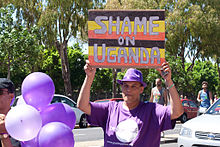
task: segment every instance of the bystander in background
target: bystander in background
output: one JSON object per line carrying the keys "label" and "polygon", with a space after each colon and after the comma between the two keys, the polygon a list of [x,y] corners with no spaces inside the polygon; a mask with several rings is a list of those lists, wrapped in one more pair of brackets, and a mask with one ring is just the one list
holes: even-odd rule
{"label": "bystander in background", "polygon": [[211,91],[208,90],[208,83],[207,81],[203,81],[202,84],[202,90],[201,90],[198,92],[197,101],[200,102],[200,107],[206,108],[206,109],[210,107],[210,103],[211,104],[213,103],[212,99],[212,95]]}
{"label": "bystander in background", "polygon": [[218,97],[216,93],[214,96],[214,102],[218,100]]}
{"label": "bystander in background", "polygon": [[19,147],[20,145],[20,143],[9,136],[5,127],[5,117],[9,111],[11,107],[10,105],[14,97],[14,92],[15,90],[13,82],[11,80],[4,78],[0,78],[0,136],[1,142],[0,147]]}
{"label": "bystander in background", "polygon": [[167,105],[167,90],[163,87],[162,86],[162,80],[159,78],[158,77],[155,81],[156,86],[153,88],[152,88],[151,92],[151,96],[149,101],[152,102],[154,102],[162,105],[165,106]]}

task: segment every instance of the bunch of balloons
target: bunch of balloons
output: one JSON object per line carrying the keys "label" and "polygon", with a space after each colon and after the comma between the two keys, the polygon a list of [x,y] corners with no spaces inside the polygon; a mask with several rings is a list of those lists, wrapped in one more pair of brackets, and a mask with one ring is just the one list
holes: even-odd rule
{"label": "bunch of balloons", "polygon": [[52,80],[49,76],[44,73],[40,72],[35,72],[28,75],[24,80],[22,84],[22,97],[20,97],[17,106],[13,107],[8,113],[6,117],[5,122],[6,129],[12,138],[20,141],[22,147],[74,147],[74,136],[71,129],[74,129],[76,118],[75,114],[72,108],[68,104],[58,103],[50,104],[53,98],[55,90],[54,84]]}

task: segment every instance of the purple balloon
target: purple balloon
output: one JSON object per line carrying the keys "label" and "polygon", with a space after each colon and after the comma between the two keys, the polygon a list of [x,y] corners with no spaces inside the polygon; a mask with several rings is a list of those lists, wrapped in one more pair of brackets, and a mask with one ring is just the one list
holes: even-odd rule
{"label": "purple balloon", "polygon": [[37,138],[39,137],[35,137],[34,139],[27,141],[22,141],[20,142],[21,146],[22,147],[39,147]]}
{"label": "purple balloon", "polygon": [[49,105],[43,108],[40,113],[41,114],[42,122],[43,126],[48,123],[53,122],[60,122],[65,124],[71,128],[72,129],[74,129],[76,121],[76,117],[75,113],[72,108],[68,105],[63,103],[56,103]]}
{"label": "purple balloon", "polygon": [[5,120],[5,126],[8,133],[12,137],[17,140],[22,141],[27,141],[32,139],[36,137],[38,134],[42,126],[42,121],[41,117],[40,112],[36,110],[37,109],[29,105],[18,105],[18,106],[11,108],[9,112],[7,114]]}
{"label": "purple balloon", "polygon": [[31,105],[39,110],[40,108],[49,105],[53,97],[55,91],[55,87],[53,82],[51,78],[46,74],[41,72],[35,72],[30,74],[24,79],[24,80],[22,84],[22,90],[21,88],[23,98],[27,104]]}
{"label": "purple balloon", "polygon": [[42,127],[42,128],[39,133],[38,140],[39,146],[42,147],[74,147],[74,137],[72,131],[68,126],[63,123],[57,122],[51,122],[53,123],[49,123]]}

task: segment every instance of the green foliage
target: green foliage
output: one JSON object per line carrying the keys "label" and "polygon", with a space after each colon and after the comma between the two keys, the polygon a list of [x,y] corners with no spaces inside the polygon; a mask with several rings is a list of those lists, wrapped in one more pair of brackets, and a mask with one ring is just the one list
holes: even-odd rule
{"label": "green foliage", "polygon": [[208,61],[200,62],[202,61],[197,61],[193,71],[192,74],[192,76],[190,80],[193,80],[195,83],[196,87],[193,88],[197,90],[198,90],[198,87],[201,88],[201,85],[202,81],[207,81],[209,84],[208,83],[209,89],[210,90],[214,93],[215,92],[219,93],[219,91],[216,91],[216,87],[218,87],[218,82],[219,82],[218,78],[217,74],[218,75],[216,67],[214,66],[212,62]]}
{"label": "green foliage", "polygon": [[[48,49],[44,51],[42,71],[43,71],[46,73],[53,79],[55,86],[56,93],[60,93],[63,94],[64,92],[63,82],[61,70],[61,62],[58,51],[56,49],[52,48],[53,49]],[[71,82],[74,91],[78,91],[80,88],[84,80],[85,74],[83,68],[85,64],[84,56],[80,47],[78,43],[77,43],[72,46],[68,48],[68,58],[70,67],[71,77]]]}
{"label": "green foliage", "polygon": [[67,57],[67,44],[71,38],[82,37],[80,39],[87,38],[87,30],[88,10],[97,7],[101,8],[103,0],[86,0],[82,1],[78,0],[45,0],[32,1],[20,0],[9,0],[14,6],[17,10],[16,18],[18,19],[20,23],[24,22],[27,26],[29,28],[34,26],[38,26],[42,32],[42,36],[41,41],[46,48],[51,48],[55,47],[58,50],[61,61],[62,73],[62,77],[64,81],[65,95],[72,95],[71,78],[70,73],[71,73],[68,62]]}
{"label": "green foliage", "polygon": [[[165,19],[166,23],[166,59],[170,64],[172,71],[172,77],[175,84],[179,92],[186,95],[191,96],[195,98],[199,89],[201,88],[201,81],[205,79],[210,80],[210,89],[218,93],[220,77],[219,79],[218,77],[220,73],[217,72],[217,67],[219,67],[219,62],[216,61],[220,55],[219,43],[220,37],[220,0],[208,0],[204,1],[192,0],[177,1],[169,0],[112,0],[107,2],[106,9],[165,9],[166,17]],[[213,65],[202,70],[197,70],[192,67],[197,66],[194,68],[201,68],[199,64],[194,62],[203,59],[207,59],[211,58],[218,64],[214,69]],[[160,77],[157,71],[153,69],[142,70],[142,72],[146,72],[147,79],[146,77],[145,80],[151,88],[153,84],[156,77]],[[190,59],[191,63],[186,63],[186,58]],[[148,86],[146,92],[150,92],[150,88]],[[206,61],[203,63],[209,65]]]}
{"label": "green foliage", "polygon": [[[172,55],[176,56],[180,56],[182,61],[182,66],[184,69],[184,61],[186,57],[190,58],[193,66],[195,59],[206,58],[210,58],[208,57],[214,58],[220,55],[219,43],[220,35],[219,31],[220,27],[219,15],[220,7],[216,7],[217,3],[219,6],[219,1],[217,0],[198,1],[194,0],[185,0],[183,1],[178,1],[174,6],[173,10],[168,13],[166,20],[167,23],[166,28],[167,33],[166,36],[167,40],[166,45],[168,51],[170,51]],[[187,70],[191,70],[193,68],[189,67],[191,68]]]}
{"label": "green foliage", "polygon": [[11,5],[8,6],[0,8],[0,66],[0,70],[2,74],[2,77],[6,77],[10,78],[14,81],[15,85],[19,86],[24,78],[27,74],[36,70],[39,68],[41,61],[41,55],[43,47],[40,43],[40,37],[41,37],[39,29],[36,27],[32,27],[28,29],[21,25],[17,25],[15,21],[13,19],[13,15],[15,11],[14,7]]}
{"label": "green foliage", "polygon": [[139,69],[142,71],[143,77],[144,82],[148,85],[147,86],[144,91],[145,99],[145,100],[149,100],[151,92],[151,90],[155,85],[155,80],[156,78],[160,78],[159,72],[155,69]]}
{"label": "green foliage", "polygon": [[220,40],[220,23],[219,19],[220,9],[220,0],[205,0],[207,1],[189,0],[176,1],[170,0],[112,0],[107,2],[106,9],[166,9],[166,50],[170,52],[172,56],[181,57],[182,69],[185,65],[185,57],[190,58],[193,66],[196,59],[203,58],[209,58],[207,57],[215,58],[220,56],[220,50],[219,48],[220,44],[218,40]]}
{"label": "green foliage", "polygon": [[42,67],[42,71],[47,74],[51,77],[55,85],[55,91],[56,93],[60,93],[62,94],[64,90],[63,87],[63,83],[61,69],[61,61],[59,57],[58,51],[55,49],[54,48],[50,49],[44,50],[43,59]]}
{"label": "green foliage", "polygon": [[158,1],[152,0],[125,0],[109,0],[111,1],[107,1],[107,3],[105,7],[105,9],[155,9],[160,8],[160,3]]}
{"label": "green foliage", "polygon": [[[64,0],[66,1],[61,0],[57,1],[58,0],[49,0],[45,1],[39,0],[41,1],[35,1],[35,3],[30,2],[30,6],[28,8],[24,7],[22,7],[24,11],[24,13],[30,9],[32,9],[33,5],[40,5],[42,6],[37,9],[38,13],[34,13],[34,15],[39,16],[36,14],[40,14],[39,17],[36,17],[36,21],[35,25],[41,26],[44,36],[43,42],[44,41],[46,45],[50,46],[50,47],[55,45],[54,42],[56,40],[62,43],[66,41],[68,42],[70,38],[81,37],[81,39],[87,39],[87,28],[88,10],[91,9],[98,8],[102,8],[103,4],[102,2],[105,2],[105,0],[86,0],[82,1],[70,0]],[[23,19],[26,19],[30,16],[24,16],[25,18]]]}
{"label": "green foliage", "polygon": [[[61,60],[57,50],[54,48],[57,42],[62,45],[67,44],[70,38],[82,38],[87,39],[87,16],[88,9],[95,8],[103,8],[103,0],[95,0],[77,1],[69,0],[65,1],[61,0],[57,1],[53,0],[47,1],[38,1],[8,0],[14,4],[7,7],[1,7],[0,12],[0,76],[5,78],[8,74],[8,68],[12,75],[12,79],[18,87],[27,74],[34,71],[42,71],[51,76],[55,83],[57,93],[64,93],[63,79],[61,65]],[[201,88],[201,82],[206,79],[209,82],[210,90],[214,93],[220,94],[220,77],[218,72],[220,51],[219,47],[220,33],[220,0],[208,0],[204,1],[192,0],[177,1],[169,0],[109,0],[106,5],[105,9],[166,9],[166,59],[170,64],[172,71],[172,77],[179,93],[186,95],[193,99],[197,97],[197,93]],[[78,44],[68,48],[67,53],[70,69],[71,81],[74,91],[79,91],[85,76],[83,67],[88,56],[83,54]],[[112,86],[112,69],[97,69],[96,76],[92,88],[93,93],[111,92]],[[155,69],[140,69],[144,76],[144,81],[149,85],[145,89],[145,94],[149,97],[150,91],[154,84],[155,79],[161,76]],[[117,79],[123,79],[124,72],[119,72]],[[205,59],[211,58],[218,64],[214,65]],[[0,6],[5,5],[9,1],[0,1]],[[185,61],[186,58],[190,58],[191,64]],[[16,16],[16,23],[13,18]]]}
{"label": "green foliage", "polygon": [[85,58],[83,54],[82,49],[80,48],[78,43],[76,44],[73,45],[75,46],[68,48],[68,57],[70,69],[71,79],[71,81],[73,89],[79,91],[81,87],[81,86],[83,83],[85,75],[84,68],[85,62],[84,58]]}
{"label": "green foliage", "polygon": [[112,69],[108,68],[110,69],[106,68],[102,68],[104,69],[97,69],[94,81],[92,85],[92,89],[91,87],[92,92],[99,93],[107,93],[111,91],[112,87]]}

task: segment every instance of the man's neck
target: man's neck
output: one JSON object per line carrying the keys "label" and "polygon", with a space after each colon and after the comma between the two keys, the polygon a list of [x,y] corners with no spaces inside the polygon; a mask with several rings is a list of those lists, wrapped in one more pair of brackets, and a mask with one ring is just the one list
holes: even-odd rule
{"label": "man's neck", "polygon": [[128,103],[124,101],[123,104],[123,108],[127,110],[131,110],[135,108],[139,105],[140,101],[139,101],[136,103]]}
{"label": "man's neck", "polygon": [[207,92],[207,89],[203,89],[204,92]]}
{"label": "man's neck", "polygon": [[156,86],[158,90],[161,90],[162,88],[162,86]]}

